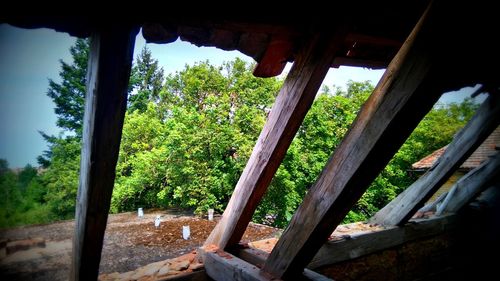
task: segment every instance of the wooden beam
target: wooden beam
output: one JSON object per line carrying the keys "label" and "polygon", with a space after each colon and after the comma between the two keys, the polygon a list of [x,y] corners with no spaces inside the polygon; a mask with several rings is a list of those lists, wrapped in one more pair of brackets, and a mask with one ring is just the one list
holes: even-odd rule
{"label": "wooden beam", "polygon": [[398,48],[402,46],[403,42],[401,41],[383,37],[373,36],[357,33],[349,33],[346,37],[346,42],[357,43],[372,45],[379,46],[385,46],[394,47]]}
{"label": "wooden beam", "polygon": [[279,278],[292,278],[308,264],[333,231],[375,178],[438,99],[443,91],[439,76],[438,66],[432,65],[434,55],[431,47],[432,28],[425,18],[426,12],[394,58],[372,94],[364,105],[346,136],[337,148],[316,182],[309,191],[273,250],[263,269]]}
{"label": "wooden beam", "polygon": [[[454,215],[445,215],[440,217],[434,217],[430,219],[415,219],[401,227],[395,226],[391,226],[384,229],[372,232],[362,232],[357,234],[353,234],[343,240],[329,241],[324,244],[307,267],[313,270],[322,266],[329,265],[350,260],[407,243],[411,241],[440,234],[458,227],[458,217]],[[259,249],[251,248],[241,248],[234,251],[234,254],[244,260],[259,267],[264,264],[269,255],[268,253]]]}
{"label": "wooden beam", "polygon": [[109,27],[92,34],[87,76],[87,90],[85,108],[79,184],[76,208],[76,222],[73,243],[72,266],[70,280],[97,280],[102,247],[115,176],[115,168],[118,156],[122,130],[127,101],[127,91],[135,41],[135,37],[138,32],[138,28],[132,27]]}
{"label": "wooden beam", "polygon": [[469,122],[454,138],[443,154],[429,171],[422,176],[387,205],[374,215],[369,222],[385,225],[400,225],[405,223],[432,195],[475,150],[491,133],[498,125],[500,121],[500,97],[497,95],[489,95]]}
{"label": "wooden beam", "polygon": [[430,213],[434,214],[436,210],[438,205],[442,203],[442,202],[446,197],[448,193],[449,192],[444,192],[436,199],[432,202],[421,207],[412,217],[413,218],[421,218],[425,216]]}
{"label": "wooden beam", "polygon": [[444,232],[458,227],[457,217],[453,215],[448,215],[442,217],[412,221],[400,227],[394,226],[378,231],[356,235],[350,235],[349,238],[337,241],[327,241],[309,264],[308,268],[314,269],[319,267],[353,259],[393,247],[415,240],[427,237],[438,235]]}
{"label": "wooden beam", "polygon": [[218,250],[215,252],[210,251],[203,253],[204,264],[206,273],[213,279],[219,281],[249,281],[247,280],[256,281],[262,281],[277,280],[272,278],[272,276],[261,271],[258,267],[238,258],[232,254]]}
{"label": "wooden beam", "polygon": [[[265,262],[269,255],[268,253],[259,249],[253,248],[239,248],[235,250],[235,255],[241,259],[256,266],[260,268],[265,264]],[[313,271],[309,269],[304,269],[304,270],[301,276],[295,276],[293,280],[309,280],[322,281],[333,280],[325,276]]]}
{"label": "wooden beam", "polygon": [[298,56],[278,95],[264,127],[255,146],[248,162],[236,186],[228,205],[223,214],[221,219],[208,238],[204,245],[214,244],[223,249],[230,245],[236,245],[240,240],[257,206],[269,185],[299,127],[311,105],[332,61],[338,42],[342,42],[343,35],[340,33],[334,36],[316,37],[311,39]]}
{"label": "wooden beam", "polygon": [[484,162],[478,167],[467,174],[454,184],[448,193],[442,204],[437,208],[436,215],[440,215],[444,213],[452,213],[456,212],[468,203],[474,199],[477,195],[499,179],[500,173],[500,153],[496,153],[496,155]]}
{"label": "wooden beam", "polygon": [[365,67],[373,69],[380,69],[388,67],[389,61],[373,60],[362,59],[351,57],[342,57],[338,56],[340,57],[335,57],[334,61],[333,59],[332,67],[339,68],[337,67],[344,66]]}
{"label": "wooden beam", "polygon": [[261,60],[256,66],[252,74],[257,77],[273,77],[278,75],[282,72],[285,67],[288,60],[291,57],[293,49],[293,42],[288,38],[275,37],[271,39]]}

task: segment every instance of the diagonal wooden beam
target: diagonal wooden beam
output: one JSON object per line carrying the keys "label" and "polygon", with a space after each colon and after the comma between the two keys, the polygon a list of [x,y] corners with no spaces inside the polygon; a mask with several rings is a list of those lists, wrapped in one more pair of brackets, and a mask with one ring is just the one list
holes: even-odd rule
{"label": "diagonal wooden beam", "polygon": [[448,193],[442,204],[437,208],[436,215],[438,216],[444,213],[455,213],[472,200],[481,192],[500,180],[500,153],[495,153],[497,154],[483,163],[478,167],[467,174],[454,184]]}
{"label": "diagonal wooden beam", "polygon": [[72,266],[70,280],[97,280],[102,247],[115,176],[115,168],[118,156],[127,99],[127,91],[132,62],[135,39],[138,29],[134,27],[105,27],[92,35],[87,75],[87,90],[85,108],[80,170],[80,179],[77,198],[75,234],[73,240]]}
{"label": "diagonal wooden beam", "polygon": [[230,245],[238,244],[257,206],[269,185],[299,127],[311,105],[332,61],[339,42],[343,40],[343,33],[339,32],[333,36],[329,35],[317,36],[311,39],[305,46],[298,56],[280,91],[248,162],[237,184],[223,216],[206,241],[205,245],[214,244],[223,249]]}
{"label": "diagonal wooden beam", "polygon": [[278,278],[291,279],[306,266],[373,180],[384,167],[444,91],[440,83],[438,65],[433,65],[434,57],[429,39],[433,37],[431,24],[426,19],[426,15],[432,16],[432,10],[424,14],[389,66],[378,85],[361,110],[351,128],[328,162],[318,179],[308,193],[271,253],[263,269]]}
{"label": "diagonal wooden beam", "polygon": [[430,170],[422,176],[409,187],[378,212],[370,220],[369,222],[386,225],[402,225],[415,213],[454,172],[475,150],[491,133],[498,125],[500,121],[500,97],[497,95],[490,94],[469,122],[454,138],[443,154]]}

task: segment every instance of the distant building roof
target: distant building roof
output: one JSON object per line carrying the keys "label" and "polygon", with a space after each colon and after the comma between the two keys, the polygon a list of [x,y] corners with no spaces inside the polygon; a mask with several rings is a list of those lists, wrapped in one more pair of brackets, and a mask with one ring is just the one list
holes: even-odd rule
{"label": "distant building roof", "polygon": [[[490,156],[493,155],[497,148],[500,147],[500,125],[490,135],[474,152],[460,167],[460,169],[469,170],[474,169]],[[438,158],[443,154],[447,147],[448,146],[444,146],[418,161],[412,164],[412,169],[417,170],[425,170],[431,168]]]}

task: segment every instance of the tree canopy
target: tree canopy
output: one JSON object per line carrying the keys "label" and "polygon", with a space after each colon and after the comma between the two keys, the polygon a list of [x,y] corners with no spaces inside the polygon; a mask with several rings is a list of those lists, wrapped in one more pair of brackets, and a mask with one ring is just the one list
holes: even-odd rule
{"label": "tree canopy", "polygon": [[[128,109],[125,118],[111,206],[111,212],[131,211],[139,208],[157,208],[178,207],[204,213],[210,208],[223,211],[244,168],[282,83],[278,78],[256,78],[251,74],[253,66],[239,59],[216,66],[207,61],[202,61],[166,76],[146,46],[137,57],[133,67],[129,87]],[[86,70],[89,45],[87,40],[79,39],[70,49],[73,59],[72,63],[61,62],[60,83],[49,80],[48,96],[54,101],[58,125],[63,132],[58,136],[41,135],[49,142],[49,149],[38,160],[46,169],[40,174],[30,165],[17,174],[10,170],[6,161],[0,159],[0,192],[6,195],[0,198],[0,227],[23,223],[43,222],[74,217],[79,170]],[[368,82],[349,81],[345,91],[338,87],[324,87],[318,94],[253,218],[256,221],[284,227],[322,170],[328,159],[349,129],[359,110],[373,89],[373,85]],[[470,99],[462,103],[438,105],[428,114],[347,216],[345,222],[364,220],[386,204],[416,179],[408,172],[412,164],[424,156],[449,143],[454,134],[468,121],[477,107]]]}

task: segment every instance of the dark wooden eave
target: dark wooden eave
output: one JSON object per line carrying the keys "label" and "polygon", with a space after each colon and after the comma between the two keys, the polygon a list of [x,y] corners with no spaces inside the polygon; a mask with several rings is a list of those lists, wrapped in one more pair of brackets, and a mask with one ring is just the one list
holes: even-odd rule
{"label": "dark wooden eave", "polygon": [[263,78],[280,74],[286,62],[293,62],[298,51],[311,35],[318,32],[323,33],[335,30],[340,26],[348,28],[348,34],[343,42],[339,42],[331,67],[338,67],[342,65],[375,68],[385,68],[395,55],[422,13],[428,1],[405,1],[404,5],[385,4],[354,6],[337,4],[334,10],[316,11],[309,13],[300,7],[274,13],[269,10],[267,14],[257,13],[250,15],[241,15],[241,11],[232,13],[193,13],[189,10],[179,10],[175,13],[171,12],[162,15],[140,14],[129,17],[119,17],[110,22],[109,18],[102,16],[77,16],[40,14],[35,16],[0,16],[0,23],[5,22],[22,28],[34,28],[47,27],[79,37],[88,37],[94,31],[105,25],[135,24],[142,27],[142,33],[147,42],[158,43],[169,43],[180,39],[201,47],[211,46],[225,50],[236,50],[253,58],[256,62],[264,64],[254,74]]}

